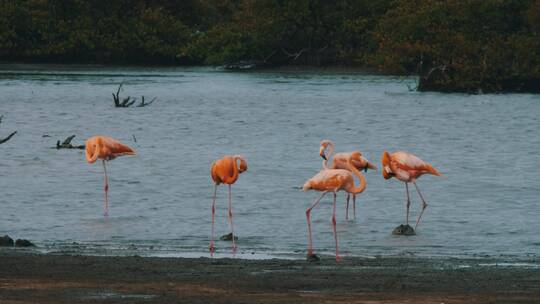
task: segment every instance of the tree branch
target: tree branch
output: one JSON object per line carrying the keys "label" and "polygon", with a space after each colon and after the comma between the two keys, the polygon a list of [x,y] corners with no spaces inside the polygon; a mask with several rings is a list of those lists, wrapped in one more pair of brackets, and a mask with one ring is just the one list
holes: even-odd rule
{"label": "tree branch", "polygon": [[14,132],[9,135],[9,136],[4,139],[0,140],[0,144],[2,144],[6,142],[12,138],[17,132],[18,131],[14,131]]}
{"label": "tree branch", "polygon": [[285,54],[289,57],[293,57],[293,60],[297,60],[303,53],[310,50],[312,48],[304,48],[299,51],[295,53],[291,53],[287,52],[284,48],[281,48],[282,52]]}
{"label": "tree branch", "polygon": [[[0,144],[2,144],[6,142],[12,138],[17,132],[18,131],[15,131],[12,133],[7,137],[1,140],[0,139]],[[0,123],[2,122],[3,116],[4,115],[0,115]]]}
{"label": "tree branch", "polygon": [[77,146],[72,145],[71,142],[75,136],[76,135],[72,135],[72,136],[67,137],[61,144],[59,139],[56,144],[56,149],[85,149],[85,145],[81,145]]}
{"label": "tree branch", "polygon": [[[121,100],[119,94],[123,85],[123,83],[121,83],[118,88],[116,94],[112,92],[115,107],[119,107],[126,108],[134,105],[137,100],[137,98],[131,98],[131,96],[126,97]],[[150,102],[145,102],[145,98],[146,97],[142,96],[141,101],[137,106],[138,107],[144,107],[153,103],[156,99],[157,98],[153,98]]]}

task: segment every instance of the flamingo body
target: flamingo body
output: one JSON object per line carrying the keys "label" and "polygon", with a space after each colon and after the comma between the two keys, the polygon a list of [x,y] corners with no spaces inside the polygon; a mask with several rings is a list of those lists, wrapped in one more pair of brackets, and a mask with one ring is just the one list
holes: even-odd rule
{"label": "flamingo body", "polygon": [[[313,208],[317,206],[326,193],[333,192],[333,211],[332,222],[336,251],[336,261],[340,262],[341,258],[339,254],[337,233],[336,230],[336,220],[335,216],[336,210],[336,193],[341,190],[345,191],[352,194],[358,194],[363,192],[366,186],[365,179],[361,173],[352,165],[352,155],[358,152],[353,152],[348,160],[349,167],[348,170],[342,169],[324,169],[308,180],[303,187],[303,191],[314,190],[323,192],[306,211],[306,215],[308,227],[308,257],[313,256],[313,252],[311,226],[310,215]],[[359,186],[355,186],[353,174],[359,178],[360,182]]]}
{"label": "flamingo body", "polygon": [[90,163],[94,163],[98,159],[107,160],[111,160],[119,156],[128,155],[135,155],[135,151],[133,149],[110,137],[104,136],[94,136],[86,140],[85,144],[86,160]]}
{"label": "flamingo body", "polygon": [[[368,169],[377,170],[377,167],[366,159],[361,153],[360,151],[342,152],[334,154],[335,145],[332,141],[328,140],[322,140],[320,148],[320,156],[324,159],[323,164],[323,169],[339,169],[350,170],[349,167],[351,165],[360,171],[363,170],[367,172]],[[352,194],[353,200],[353,213],[355,219],[356,217],[356,194]],[[347,194],[346,203],[346,220],[348,220],[348,210],[350,198],[350,194]],[[332,157],[332,165],[328,167],[328,160]],[[330,150],[328,156],[324,153],[329,146]]]}
{"label": "flamingo body", "polygon": [[[333,158],[333,163],[331,168],[336,169],[343,169],[348,170],[348,158],[352,157],[351,158],[352,165],[359,170],[367,170],[368,169],[377,170],[376,166],[368,161],[359,151],[355,151],[351,152],[344,152],[336,153]],[[352,152],[358,152],[358,154],[354,153]]]}
{"label": "flamingo body", "polygon": [[247,162],[242,156],[236,155],[234,156],[225,156],[213,162],[210,172],[211,177],[215,185],[214,190],[214,194],[211,208],[212,214],[212,220],[211,239],[209,247],[209,250],[212,256],[215,250],[214,243],[215,210],[215,204],[217,192],[217,186],[223,183],[228,185],[229,195],[229,202],[228,217],[231,231],[233,246],[233,255],[237,249],[235,242],[232,207],[231,189],[231,185],[236,182],[240,174],[247,170]]}
{"label": "flamingo body", "polygon": [[336,192],[342,190],[352,193],[354,190],[354,180],[353,176],[350,171],[342,169],[327,169],[321,171],[311,178],[305,183],[303,187],[303,191],[313,190],[320,191],[329,191]]}
{"label": "flamingo body", "polygon": [[405,183],[407,199],[406,208],[406,216],[407,226],[409,221],[410,196],[409,194],[408,183],[413,183],[422,202],[422,209],[418,217],[415,227],[415,230],[418,225],[424,212],[428,205],[418,187],[416,181],[419,177],[425,174],[429,174],[437,176],[442,176],[442,174],[430,164],[424,161],[418,157],[410,153],[403,151],[398,151],[394,153],[390,153],[384,150],[381,160],[382,164],[382,174],[385,179],[389,179],[393,177]]}
{"label": "flamingo body", "polygon": [[104,215],[108,217],[109,207],[108,194],[109,186],[106,166],[106,162],[114,159],[119,156],[128,155],[136,155],[135,151],[131,148],[115,139],[105,136],[94,136],[86,140],[85,145],[85,154],[87,162],[91,164],[100,159],[102,160],[103,164],[105,179],[105,185],[104,189],[105,193],[105,208]]}
{"label": "flamingo body", "polygon": [[442,176],[433,166],[414,155],[408,152],[400,151],[391,154],[386,151],[383,152],[382,161],[383,168],[382,173],[384,178],[387,179],[394,177],[403,182],[413,182],[419,177],[424,174],[430,174],[438,176]]}
{"label": "flamingo body", "polygon": [[[238,156],[224,156],[224,157],[214,162],[211,167],[211,176],[214,182],[218,185],[222,183],[227,184],[234,184],[238,178],[239,174],[247,170],[247,163],[242,157]],[[239,166],[235,163],[240,162]]]}

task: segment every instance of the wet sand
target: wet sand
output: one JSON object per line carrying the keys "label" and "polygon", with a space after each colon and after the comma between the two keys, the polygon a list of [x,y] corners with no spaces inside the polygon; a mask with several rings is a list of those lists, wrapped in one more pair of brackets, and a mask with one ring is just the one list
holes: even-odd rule
{"label": "wet sand", "polygon": [[[540,267],[514,267],[502,264],[490,266],[504,261],[485,258],[473,259],[449,259],[408,257],[364,258],[346,258],[339,265],[330,257],[324,257],[322,261],[315,263],[308,263],[304,261],[272,260],[259,261],[234,259],[121,257],[105,257],[47,254],[37,254],[21,250],[0,250],[0,304],[52,303],[371,303],[540,303]],[[521,261],[537,266],[540,260]]]}

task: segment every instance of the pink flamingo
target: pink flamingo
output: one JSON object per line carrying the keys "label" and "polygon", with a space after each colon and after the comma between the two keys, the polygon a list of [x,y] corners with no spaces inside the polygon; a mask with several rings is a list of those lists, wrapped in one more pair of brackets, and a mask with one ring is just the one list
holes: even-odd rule
{"label": "pink flamingo", "polygon": [[110,137],[104,136],[94,136],[85,141],[86,159],[90,164],[95,162],[98,158],[102,160],[103,164],[105,179],[105,208],[104,215],[108,216],[109,209],[108,194],[108,189],[109,187],[106,166],[106,161],[110,161],[119,156],[128,155],[135,155],[135,151],[131,148]]}
{"label": "pink flamingo", "polygon": [[215,205],[217,190],[217,186],[222,183],[227,184],[229,191],[229,201],[228,218],[231,229],[231,233],[233,245],[232,252],[236,253],[237,248],[235,242],[232,208],[231,189],[231,185],[236,182],[240,174],[247,170],[247,162],[242,156],[237,155],[233,156],[226,156],[214,162],[211,167],[211,177],[215,184],[212,206],[212,226],[211,239],[209,247],[209,250],[212,256],[215,250],[214,245],[214,229]]}
{"label": "pink flamingo", "polygon": [[[323,169],[342,169],[349,170],[348,159],[351,158],[352,164],[355,168],[359,170],[364,170],[366,173],[368,169],[377,170],[377,167],[366,159],[361,153],[360,151],[347,152],[343,152],[334,154],[335,145],[332,141],[328,140],[322,140],[319,152],[320,156],[324,159],[323,164]],[[346,220],[348,220],[348,210],[350,198],[350,194],[348,192],[346,200]],[[356,194],[353,194],[353,215],[356,219]],[[328,166],[328,161],[333,155],[332,166]],[[328,155],[324,154],[329,146],[330,151]],[[352,154],[353,152],[358,152],[354,154]]]}
{"label": "pink flamingo", "polygon": [[[341,190],[348,192],[346,193],[358,194],[364,191],[366,186],[365,178],[363,176],[352,164],[351,158],[358,157],[359,152],[351,152],[351,157],[348,158],[349,170],[339,169],[324,169],[307,181],[303,186],[303,191],[314,190],[323,192],[306,211],[306,215],[308,227],[308,257],[313,257],[312,234],[311,229],[310,214],[312,209],[319,204],[320,200],[329,192],[333,192],[333,214],[332,219],[333,233],[335,241],[336,253],[336,260],[338,263],[341,259],[339,254],[337,233],[336,230],[336,193]],[[360,183],[357,188],[354,184],[354,179],[353,174],[358,177]]]}
{"label": "pink flamingo", "polygon": [[393,177],[405,183],[406,188],[407,202],[406,208],[407,208],[406,220],[408,226],[409,220],[410,194],[409,196],[408,182],[413,183],[422,202],[422,209],[416,223],[415,228],[416,229],[425,210],[428,204],[427,204],[416,183],[417,178],[424,174],[430,174],[438,176],[443,176],[432,166],[415,155],[403,151],[399,151],[391,154],[386,151],[384,151],[381,159],[383,168],[382,169],[382,174],[385,179],[389,179]]}

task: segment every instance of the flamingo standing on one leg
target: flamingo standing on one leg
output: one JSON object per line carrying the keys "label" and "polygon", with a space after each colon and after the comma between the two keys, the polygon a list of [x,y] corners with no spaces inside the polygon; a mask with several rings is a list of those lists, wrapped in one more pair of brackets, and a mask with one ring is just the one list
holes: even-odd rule
{"label": "flamingo standing on one leg", "polygon": [[408,226],[409,220],[409,216],[410,198],[409,194],[408,183],[413,183],[417,191],[422,202],[422,209],[416,223],[415,228],[416,229],[427,206],[427,204],[420,191],[416,183],[417,178],[424,174],[430,174],[438,176],[442,175],[432,166],[428,163],[422,160],[413,154],[402,151],[399,151],[391,154],[386,151],[384,151],[381,159],[383,168],[382,169],[383,178],[388,179],[394,177],[405,183],[406,188],[407,202],[406,208],[407,208],[406,220]]}
{"label": "flamingo standing on one leg", "polygon": [[[336,228],[336,192],[343,190],[347,192],[347,193],[358,194],[364,191],[366,186],[365,177],[352,165],[352,159],[359,156],[359,152],[351,152],[351,156],[348,158],[349,170],[339,169],[324,169],[306,182],[303,187],[303,191],[314,190],[323,192],[306,211],[307,222],[308,226],[308,257],[314,256],[313,252],[312,239],[310,216],[311,211],[320,201],[326,193],[333,192],[333,212],[332,221],[336,250],[336,261],[338,262],[342,259],[339,255],[338,242]],[[358,187],[355,186],[353,174],[358,177],[360,183]]]}
{"label": "flamingo standing on one leg", "polygon": [[94,136],[85,141],[86,157],[87,163],[94,163],[97,159],[101,159],[103,161],[103,165],[105,178],[105,208],[104,215],[108,216],[109,207],[108,196],[108,179],[106,167],[106,161],[112,160],[118,156],[129,155],[135,155],[135,151],[131,148],[110,137],[104,136]]}
{"label": "flamingo standing on one leg", "polygon": [[226,156],[214,162],[211,167],[211,176],[215,184],[214,194],[211,208],[212,212],[212,226],[211,239],[209,247],[209,250],[212,256],[215,250],[214,245],[214,229],[215,205],[217,190],[217,186],[222,183],[228,184],[229,192],[229,196],[228,219],[230,224],[233,246],[233,254],[236,252],[237,248],[235,243],[232,208],[231,189],[231,185],[235,183],[241,173],[247,170],[247,162],[242,156],[236,155],[234,156]]}
{"label": "flamingo standing on one leg", "polygon": [[[352,151],[355,152],[359,152],[352,155],[352,152],[343,152],[334,154],[335,145],[332,141],[328,140],[322,140],[319,152],[320,156],[324,159],[323,164],[323,169],[342,169],[349,170],[348,161],[349,157],[352,157],[351,161],[353,166],[360,171],[364,170],[366,173],[368,169],[377,170],[376,166],[368,161],[359,151]],[[356,219],[356,194],[352,194],[353,202],[353,215]],[[348,192],[346,200],[346,220],[348,220],[348,210],[350,198],[350,194]],[[332,165],[328,167],[328,161],[333,155]],[[330,150],[329,154],[327,156],[325,152],[329,146]]]}

